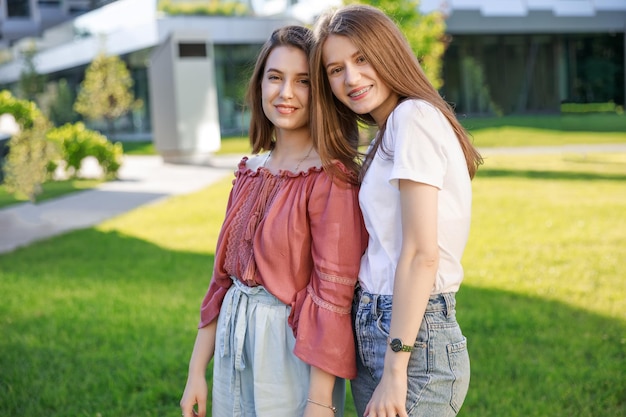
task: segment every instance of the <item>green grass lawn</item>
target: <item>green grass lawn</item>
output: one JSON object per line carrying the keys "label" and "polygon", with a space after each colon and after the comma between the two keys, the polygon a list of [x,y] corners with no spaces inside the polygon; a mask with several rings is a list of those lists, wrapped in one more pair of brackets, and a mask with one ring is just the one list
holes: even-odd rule
{"label": "green grass lawn", "polygon": [[[474,182],[474,207],[471,235],[463,261],[467,276],[458,296],[458,318],[468,339],[472,366],[472,382],[460,417],[585,417],[626,415],[626,263],[626,153],[577,155],[489,156]],[[93,228],[76,231],[0,256],[0,416],[96,417],[179,416],[178,403],[185,383],[187,364],[195,336],[199,305],[209,282],[214,249],[231,181],[226,179],[199,192],[137,209]],[[354,408],[349,408],[347,416],[355,417]]]}
{"label": "green grass lawn", "polygon": [[[626,116],[611,114],[584,114],[580,115],[513,116],[508,116],[495,118],[465,117],[460,114],[459,119],[472,135],[475,144],[479,147],[542,146],[549,146],[571,144],[591,144],[626,143]],[[222,138],[220,150],[215,155],[234,154],[250,154],[249,138],[245,136],[227,136]],[[124,143],[125,152],[132,154],[155,154],[154,148],[150,142]]]}
{"label": "green grass lawn", "polygon": [[[601,144],[626,143],[626,116],[611,114],[583,114],[585,115],[543,116],[510,116],[495,118],[459,117],[471,134],[475,145],[481,148],[495,147],[548,146],[576,144]],[[48,183],[44,184],[44,193],[36,199],[40,201],[97,185],[97,182],[83,181],[73,181],[60,184]],[[242,136],[226,136],[222,138],[220,150],[215,153],[219,156],[232,154],[250,155],[249,138]],[[157,155],[153,142],[137,141],[123,142],[124,154],[129,155]],[[0,185],[0,208],[24,201],[8,194],[2,185]]]}
{"label": "green grass lawn", "polygon": [[[76,179],[74,180],[52,181],[43,184],[42,186],[43,192],[37,196],[37,202],[41,202],[50,199],[58,197],[74,192],[92,188],[102,183],[100,180],[88,179]],[[27,201],[27,198],[17,197],[15,195],[8,193],[3,185],[0,185],[0,208]]]}

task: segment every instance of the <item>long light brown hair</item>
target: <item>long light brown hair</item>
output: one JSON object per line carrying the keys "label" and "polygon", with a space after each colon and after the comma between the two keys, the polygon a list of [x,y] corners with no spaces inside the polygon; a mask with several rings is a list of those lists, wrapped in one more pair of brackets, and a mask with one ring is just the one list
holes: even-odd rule
{"label": "long light brown hair", "polygon": [[313,41],[311,30],[305,27],[296,25],[289,25],[274,30],[259,52],[252,75],[249,82],[246,95],[246,102],[251,112],[251,118],[249,132],[249,138],[252,149],[252,153],[256,154],[264,150],[271,150],[274,145],[275,126],[266,116],[263,110],[261,85],[267,60],[272,51],[276,48],[282,46],[294,47],[303,51],[307,59],[310,57]]}
{"label": "long light brown hair", "polygon": [[[343,141],[350,143],[358,137],[358,122],[375,125],[373,117],[369,114],[358,115],[353,112],[333,95],[325,68],[322,55],[323,45],[330,35],[340,35],[348,38],[372,66],[382,80],[399,98],[398,103],[408,98],[425,100],[441,111],[451,125],[458,139],[464,153],[470,178],[473,178],[482,160],[480,154],[470,141],[468,133],[458,121],[452,108],[440,95],[426,77],[416,57],[398,26],[384,13],[375,7],[364,5],[348,5],[322,15],[316,23],[314,28],[315,44],[311,56],[311,76],[313,100],[314,105],[311,122],[313,137],[317,144],[318,152],[323,161],[330,154],[325,148],[330,144]],[[363,173],[381,145],[386,123],[380,129],[372,149],[368,154],[363,165]]]}

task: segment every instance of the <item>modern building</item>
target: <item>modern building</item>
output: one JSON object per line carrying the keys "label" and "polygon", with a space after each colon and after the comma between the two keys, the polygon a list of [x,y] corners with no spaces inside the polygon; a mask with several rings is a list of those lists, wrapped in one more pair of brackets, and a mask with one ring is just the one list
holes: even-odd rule
{"label": "modern building", "polygon": [[455,103],[459,111],[472,114],[496,113],[500,114],[553,113],[558,112],[562,103],[585,103],[612,102],[623,107],[626,93],[626,0],[450,0],[443,2],[439,0],[422,0],[422,9],[431,10],[438,8],[447,14],[446,23],[449,43],[444,60],[444,85],[442,92],[448,101]]}
{"label": "modern building", "polygon": [[0,47],[6,47],[25,37],[39,36],[47,29],[116,0],[7,0],[0,2]]}
{"label": "modern building", "polygon": [[[559,113],[562,103],[612,102],[623,107],[626,94],[626,0],[421,0],[420,7],[424,13],[440,9],[446,16],[448,44],[444,59],[444,77],[443,96],[463,114],[480,114]],[[152,137],[153,121],[150,95],[149,68],[152,55],[172,34],[203,31],[211,42],[218,106],[219,128],[222,134],[240,134],[245,132],[247,121],[241,102],[248,75],[259,47],[273,29],[289,22],[310,23],[316,14],[340,0],[243,0],[254,13],[255,17],[189,16],[164,16],[157,11],[157,0],[119,0],[114,2],[87,0],[10,0],[11,6],[3,1],[0,13],[0,31],[8,58],[0,67],[0,88],[13,88],[19,79],[23,66],[19,52],[27,43],[25,36],[34,34],[37,45],[36,68],[51,84],[63,78],[75,88],[83,78],[85,68],[99,51],[119,55],[127,62],[135,81],[135,94],[145,105],[118,122],[117,129],[135,137]],[[36,30],[17,32],[17,14],[29,15]],[[52,13],[44,12],[53,6],[62,10],[67,21],[52,26]],[[192,84],[197,80],[187,79]]]}

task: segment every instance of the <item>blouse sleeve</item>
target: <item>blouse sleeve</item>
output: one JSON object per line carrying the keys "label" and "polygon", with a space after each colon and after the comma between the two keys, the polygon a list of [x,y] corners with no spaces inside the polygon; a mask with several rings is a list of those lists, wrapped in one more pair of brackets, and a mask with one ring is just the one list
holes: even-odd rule
{"label": "blouse sleeve", "polygon": [[224,262],[225,256],[225,248],[223,248],[226,232],[229,225],[229,214],[236,198],[237,190],[236,184],[242,168],[245,165],[246,157],[239,164],[239,170],[235,172],[235,178],[233,181],[233,187],[230,192],[227,204],[225,219],[217,241],[212,278],[210,284],[202,302],[200,310],[200,320],[197,328],[202,328],[206,326],[216,319],[219,314],[223,301],[228,290],[232,284],[230,277],[226,275],[220,266]]}
{"label": "blouse sleeve", "polygon": [[312,257],[314,265],[312,270],[309,285],[297,295],[292,318],[292,326],[296,335],[295,354],[305,362],[337,376],[350,379],[356,377],[356,358],[351,319],[351,307],[361,259],[367,242],[367,236],[358,202],[358,188],[323,174],[314,185],[308,205],[312,240]]}

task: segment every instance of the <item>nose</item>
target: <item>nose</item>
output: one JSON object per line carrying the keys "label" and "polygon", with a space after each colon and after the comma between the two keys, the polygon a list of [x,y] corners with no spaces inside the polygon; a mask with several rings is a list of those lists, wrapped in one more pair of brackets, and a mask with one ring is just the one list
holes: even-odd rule
{"label": "nose", "polygon": [[346,66],[344,72],[345,70],[345,83],[348,85],[356,85],[360,79],[361,77],[360,73],[357,68],[355,68],[351,66]]}
{"label": "nose", "polygon": [[281,97],[288,99],[293,97],[293,87],[290,82],[284,82],[281,88],[280,93]]}

